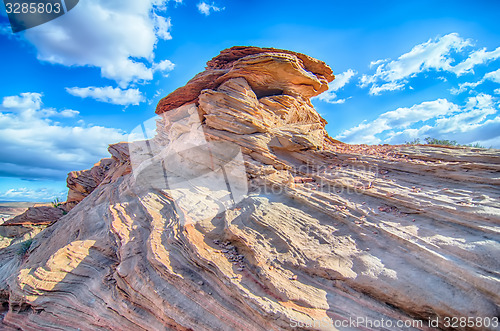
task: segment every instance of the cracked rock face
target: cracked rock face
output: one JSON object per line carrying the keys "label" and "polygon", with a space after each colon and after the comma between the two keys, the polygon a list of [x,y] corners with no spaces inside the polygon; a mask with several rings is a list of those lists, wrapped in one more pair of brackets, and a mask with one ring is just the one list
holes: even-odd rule
{"label": "cracked rock face", "polygon": [[[158,103],[155,137],[141,141],[111,145],[112,160],[98,164],[92,175],[79,186],[76,176],[72,190],[86,194],[68,214],[36,236],[25,257],[18,257],[15,244],[0,250],[0,297],[10,305],[3,322],[6,327],[28,330],[111,330],[285,330],[302,325],[302,329],[333,330],[340,322],[358,318],[391,321],[384,329],[397,330],[396,320],[439,319],[441,329],[446,316],[496,317],[500,316],[500,254],[499,151],[458,147],[345,145],[330,138],[324,129],[326,123],[308,100],[322,91],[333,76],[326,64],[298,53],[249,47],[228,49],[209,62],[206,71]],[[370,331],[382,328],[359,324]],[[96,185],[91,191],[79,189]]]}

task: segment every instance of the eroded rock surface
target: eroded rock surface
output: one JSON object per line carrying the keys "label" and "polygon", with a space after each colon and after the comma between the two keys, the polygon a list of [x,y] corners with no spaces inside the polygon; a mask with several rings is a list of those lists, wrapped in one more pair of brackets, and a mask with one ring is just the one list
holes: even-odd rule
{"label": "eroded rock surface", "polygon": [[30,225],[47,225],[52,223],[58,220],[63,214],[63,210],[58,208],[47,206],[41,206],[37,207],[30,207],[26,212],[11,219],[2,224],[2,226]]}
{"label": "eroded rock surface", "polygon": [[111,166],[114,161],[112,158],[107,158],[101,160],[92,167],[91,169],[78,171],[73,171],[68,174],[67,180],[68,192],[67,203],[77,204],[87,196],[102,182]]}
{"label": "eroded rock surface", "polygon": [[310,97],[320,94],[328,89],[328,85],[334,78],[331,68],[323,62],[303,54],[271,48],[245,47],[237,46],[225,50],[208,62],[205,71],[197,75],[184,86],[179,88],[161,100],[157,107],[156,113],[160,114],[188,103],[197,101],[201,91],[205,89],[215,89],[230,78],[244,77],[259,96],[282,94],[302,95],[306,97]]}
{"label": "eroded rock surface", "polygon": [[[207,83],[187,88],[195,97],[163,99],[158,106],[159,119],[154,139],[110,146],[113,161],[100,182],[67,215],[35,237],[27,257],[20,261],[10,246],[1,251],[0,282],[5,284],[1,293],[10,306],[3,323],[26,330],[78,329],[163,330],[288,330],[299,321],[312,326],[308,329],[332,330],[338,321],[361,318],[390,321],[394,324],[384,329],[397,330],[396,320],[440,318],[441,324],[447,316],[496,317],[500,316],[500,242],[500,151],[494,150],[424,146],[374,146],[342,144],[331,139],[324,129],[325,123],[308,100],[330,79],[323,63],[295,53],[232,48],[209,62],[209,70],[242,70],[215,85]],[[254,84],[259,73],[236,64],[250,63],[263,54],[271,59],[268,65],[275,71],[275,57],[288,59],[284,71],[290,63],[302,63],[294,77],[299,81],[309,76],[305,89],[293,89],[293,82],[276,95],[260,95]],[[222,177],[228,186],[210,186]],[[265,76],[260,87],[275,84]],[[239,175],[238,159],[244,166],[244,176]],[[243,197],[234,193],[244,188],[248,191]],[[432,329],[416,325],[415,329]],[[245,185],[236,182],[243,177]]]}

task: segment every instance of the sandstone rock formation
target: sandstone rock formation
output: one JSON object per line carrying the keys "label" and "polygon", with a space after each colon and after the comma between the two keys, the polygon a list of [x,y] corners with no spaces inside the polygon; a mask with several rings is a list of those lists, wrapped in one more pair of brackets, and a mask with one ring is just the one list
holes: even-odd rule
{"label": "sandstone rock formation", "polygon": [[88,170],[77,171],[73,171],[68,174],[67,181],[67,185],[69,189],[67,200],[66,202],[72,206],[76,205],[92,192],[102,181],[105,177],[113,162],[113,158],[107,158],[101,160]]}
{"label": "sandstone rock formation", "polygon": [[214,89],[229,79],[243,76],[252,87],[254,92],[260,96],[274,94],[284,94],[301,95],[305,97],[310,97],[320,94],[328,89],[328,85],[334,78],[331,68],[323,62],[303,54],[271,48],[245,47],[232,47],[221,52],[221,54],[208,62],[205,71],[197,75],[184,86],[179,88],[160,101],[157,107],[156,113],[160,114],[191,102],[196,102],[202,89]]}
{"label": "sandstone rock formation", "polygon": [[63,210],[58,208],[47,206],[40,206],[38,207],[31,207],[25,212],[9,220],[2,224],[2,226],[32,225],[48,225],[58,220],[63,214]]}
{"label": "sandstone rock formation", "polygon": [[32,207],[36,205],[36,203],[24,202],[2,202],[4,203],[0,203],[0,224],[14,217],[23,213],[30,207]]}
{"label": "sandstone rock formation", "polygon": [[[330,139],[324,128],[326,123],[314,109],[308,98],[325,90],[333,76],[326,64],[297,53],[272,49],[231,48],[209,62],[206,70],[158,104],[155,136],[144,140],[110,146],[112,160],[104,160],[93,173],[76,173],[69,182],[77,205],[65,216],[36,236],[24,260],[15,254],[15,244],[0,250],[0,297],[10,305],[3,324],[27,330],[257,330],[319,329],[323,330],[348,329],[338,325],[350,319],[366,318],[359,330],[400,330],[395,321],[439,319],[439,328],[444,328],[445,317],[460,316],[499,318],[500,312],[500,254],[499,151],[456,147],[347,145]],[[385,319],[384,328],[368,324]],[[433,329],[422,324],[410,329]],[[495,329],[475,326],[461,329]]]}

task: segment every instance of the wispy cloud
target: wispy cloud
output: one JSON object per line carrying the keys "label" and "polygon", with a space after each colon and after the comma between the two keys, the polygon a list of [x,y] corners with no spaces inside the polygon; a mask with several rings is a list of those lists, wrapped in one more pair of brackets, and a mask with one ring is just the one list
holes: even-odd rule
{"label": "wispy cloud", "polygon": [[381,64],[388,61],[390,59],[378,59],[380,60],[372,61],[371,60],[369,67],[370,69],[373,68],[373,67]]}
{"label": "wispy cloud", "polygon": [[119,105],[137,105],[141,102],[144,101],[144,97],[141,92],[137,89],[131,89],[123,90],[119,88],[114,88],[110,86],[104,87],[94,87],[78,87],[66,88],[66,91],[72,95],[84,98],[88,97],[99,101]]}
{"label": "wispy cloud", "polygon": [[7,35],[7,36],[12,34],[12,31],[11,27],[7,24],[0,24],[0,35]]}
{"label": "wispy cloud", "polygon": [[11,189],[3,192],[0,191],[0,201],[34,201],[38,202],[47,201],[53,201],[53,199],[58,198],[61,200],[65,200],[67,192],[66,190],[56,190],[44,188],[36,189],[23,187],[19,188]]}
{"label": "wispy cloud", "polygon": [[450,70],[458,75],[462,75],[466,73],[473,72],[473,68],[477,65],[483,64],[496,59],[500,58],[500,46],[493,51],[487,52],[485,48],[472,52],[466,60],[458,64]]}
{"label": "wispy cloud", "polygon": [[222,8],[215,5],[214,3],[210,4],[209,4],[205,2],[202,2],[198,3],[197,7],[200,13],[205,14],[203,15],[209,16],[211,13],[211,11],[216,12],[218,12],[223,10],[226,8],[222,7]]}
{"label": "wispy cloud", "polygon": [[456,95],[464,92],[468,90],[472,90],[476,88],[478,86],[489,80],[496,83],[500,83],[500,69],[497,70],[492,72],[490,72],[485,74],[482,79],[476,82],[468,82],[460,83],[458,88],[452,88],[450,91],[451,93]]}
{"label": "wispy cloud", "polygon": [[348,70],[340,74],[336,75],[335,80],[329,84],[329,90],[319,95],[317,98],[322,101],[333,104],[339,104],[344,103],[347,99],[338,99],[336,92],[343,88],[347,84],[348,84],[352,77],[358,73],[352,69],[348,69]]}
{"label": "wispy cloud", "polygon": [[369,144],[388,143],[402,143],[406,141],[427,136],[444,139],[452,138],[462,143],[486,142],[496,147],[500,147],[500,138],[498,134],[500,130],[500,115],[498,115],[499,105],[495,97],[485,94],[481,94],[468,98],[464,105],[458,105],[445,99],[441,99],[416,104],[408,108],[401,108],[383,113],[371,122],[363,122],[355,127],[344,131],[335,138],[350,143],[365,143]]}
{"label": "wispy cloud", "polygon": [[489,52],[484,49],[476,50],[472,51],[466,60],[454,65],[454,54],[459,53],[464,53],[465,49],[474,45],[471,40],[462,38],[456,33],[452,33],[447,35],[433,39],[431,39],[424,43],[414,46],[409,52],[402,55],[396,60],[391,61],[385,60],[372,61],[369,68],[376,67],[374,74],[363,74],[358,83],[362,88],[369,87],[369,94],[374,95],[378,95],[386,91],[400,90],[405,88],[410,78],[415,77],[417,74],[430,71],[444,71],[453,73],[459,76],[472,71],[476,65],[483,64],[500,57],[500,47],[493,51]]}
{"label": "wispy cloud", "polygon": [[450,89],[450,93],[454,95],[457,95],[466,91],[470,89],[472,89],[476,87],[483,82],[481,81],[477,81],[479,82],[468,82],[460,83],[458,87],[459,88],[454,88]]}

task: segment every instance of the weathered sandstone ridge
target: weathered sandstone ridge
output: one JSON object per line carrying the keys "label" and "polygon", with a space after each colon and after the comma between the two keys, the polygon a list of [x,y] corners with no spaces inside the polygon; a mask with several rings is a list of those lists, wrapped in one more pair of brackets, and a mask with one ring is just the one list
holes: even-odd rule
{"label": "weathered sandstone ridge", "polygon": [[191,102],[196,102],[202,89],[215,89],[230,78],[244,77],[255,93],[260,97],[265,95],[280,94],[300,95],[307,98],[318,95],[328,89],[328,85],[334,78],[331,68],[323,62],[310,57],[306,55],[285,50],[280,50],[272,48],[244,47],[234,47],[222,51],[219,55],[208,62],[205,71],[197,75],[184,86],[179,88],[160,101],[157,107],[156,113],[160,114]]}
{"label": "weathered sandstone ridge", "polygon": [[[113,158],[101,160],[92,170],[70,174],[68,199],[75,205],[67,214],[36,236],[25,257],[17,255],[18,242],[0,250],[0,296],[8,305],[4,326],[30,330],[289,330],[301,320],[310,329],[333,330],[340,321],[359,318],[393,323],[382,326],[358,325],[361,330],[399,330],[396,320],[439,319],[442,329],[445,316],[500,317],[500,189],[500,154],[499,150],[428,146],[372,146],[343,144],[330,138],[324,128],[326,123],[316,111],[308,98],[323,92],[333,77],[330,67],[305,55],[280,50],[236,47],[224,51],[208,63],[208,69],[158,103],[155,135],[146,140],[109,146]],[[148,124],[138,130],[147,138]],[[212,185],[222,178],[222,186]],[[461,329],[486,329],[473,326]]]}
{"label": "weathered sandstone ridge", "polygon": [[23,213],[7,221],[2,224],[4,226],[31,225],[47,225],[51,224],[54,220],[58,220],[63,214],[63,210],[57,208],[46,206],[39,206],[37,207],[31,207]]}

